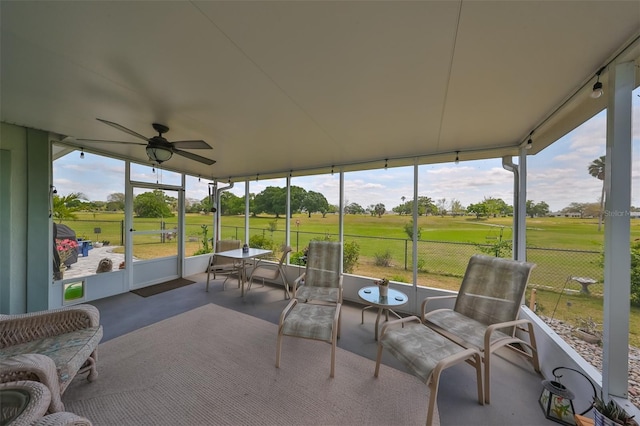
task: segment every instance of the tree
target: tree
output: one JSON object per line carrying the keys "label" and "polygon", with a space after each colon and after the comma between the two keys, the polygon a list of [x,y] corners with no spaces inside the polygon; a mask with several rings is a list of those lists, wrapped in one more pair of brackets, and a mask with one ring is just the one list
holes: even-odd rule
{"label": "tree", "polygon": [[530,216],[531,218],[544,216],[548,215],[549,211],[549,205],[545,202],[541,202],[536,204],[533,200],[526,200],[526,214]]}
{"label": "tree", "polygon": [[301,206],[308,214],[310,218],[312,213],[320,212],[324,218],[329,210],[329,204],[327,200],[324,195],[318,192],[312,191],[307,191]]}
{"label": "tree", "polygon": [[[411,200],[412,201],[407,201],[400,205],[392,208],[392,211],[400,215],[407,214],[405,215],[409,215],[412,213],[413,207],[413,201]],[[401,197],[404,198],[406,197]]]}
{"label": "tree", "polygon": [[476,215],[476,219],[478,219],[483,216],[487,216],[487,211],[486,204],[484,203],[476,203],[474,204],[470,204],[467,208],[467,212],[472,213]]}
{"label": "tree", "polygon": [[172,217],[174,216],[168,204],[165,196],[162,190],[157,190],[157,189],[152,192],[147,192],[140,194],[134,198],[133,209],[136,216],[146,218],[159,218]]}
{"label": "tree", "polygon": [[[276,218],[285,213],[286,203],[286,189],[278,187],[269,186],[255,196],[253,212],[256,214],[263,213],[274,214]],[[293,205],[292,210],[293,212]]]}
{"label": "tree", "polygon": [[365,213],[365,209],[357,203],[354,202],[349,204],[344,208],[345,212],[345,214],[363,214]]}
{"label": "tree", "polygon": [[[231,192],[225,191],[220,196],[220,203],[219,207],[221,215],[238,215],[243,213],[245,209],[245,198],[237,196]],[[206,211],[210,211],[210,205],[209,207]],[[208,196],[206,199],[208,200]],[[204,199],[203,202],[204,205]]]}
{"label": "tree", "polygon": [[440,198],[442,199],[438,199],[437,202],[438,214],[442,216],[443,217],[445,216],[447,212],[446,205],[446,198]]}
{"label": "tree", "polygon": [[597,159],[593,160],[588,167],[588,171],[591,176],[596,178],[602,181],[602,187],[600,201],[600,209],[598,223],[598,231],[601,231],[602,220],[603,216],[604,209],[605,195],[605,185],[604,181],[605,175],[605,170],[606,156],[602,156]]}
{"label": "tree", "polygon": [[[411,221],[405,224],[404,227],[405,233],[408,235],[409,239],[413,240],[413,220],[411,220]],[[417,229],[417,240],[420,240],[422,228],[418,226]]]}
{"label": "tree", "polygon": [[422,215],[437,214],[437,208],[433,201],[430,197],[424,196],[418,196],[418,215]]}
{"label": "tree", "polygon": [[81,197],[86,197],[81,193],[70,193],[69,195],[63,196],[53,195],[53,216],[54,220],[58,220],[59,224],[62,220],[77,219],[75,212],[79,210],[81,202],[80,201]]}
{"label": "tree", "polygon": [[107,200],[107,210],[112,211],[124,211],[125,205],[125,193],[113,193],[108,195]]}
{"label": "tree", "polygon": [[385,204],[379,203],[375,205],[373,210],[374,212],[378,217],[378,218],[382,218],[380,217],[385,214],[386,210]]}
{"label": "tree", "polygon": [[[303,204],[307,194],[306,190],[300,187],[296,186],[291,186],[290,195],[290,210],[292,215],[295,212],[299,212],[303,210]],[[284,189],[285,195],[286,197],[286,189]]]}
{"label": "tree", "polygon": [[459,200],[458,200],[454,198],[454,199],[451,200],[450,205],[450,210],[451,214],[455,217],[456,216],[461,215],[465,212],[465,208],[464,207]]}

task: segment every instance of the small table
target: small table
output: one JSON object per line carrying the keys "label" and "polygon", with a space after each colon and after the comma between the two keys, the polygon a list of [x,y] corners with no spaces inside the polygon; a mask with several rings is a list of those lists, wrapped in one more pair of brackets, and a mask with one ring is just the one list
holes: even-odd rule
{"label": "small table", "polygon": [[243,248],[238,248],[240,249],[235,249],[216,253],[217,257],[218,256],[226,257],[242,261],[242,266],[239,272],[240,273],[241,291],[241,297],[245,296],[244,295],[244,285],[246,281],[246,261],[258,257],[268,254],[272,254],[271,250],[251,248],[248,249],[248,252],[243,252]]}
{"label": "small table", "polygon": [[389,288],[387,297],[380,297],[379,288],[378,286],[369,286],[361,288],[358,292],[358,296],[364,301],[370,305],[363,308],[361,314],[361,324],[364,324],[364,310],[374,307],[378,307],[378,311],[375,324],[375,340],[378,340],[379,321],[383,311],[385,314],[385,321],[389,321],[389,311],[398,318],[402,317],[390,308],[402,306],[408,302],[408,296],[402,292]]}

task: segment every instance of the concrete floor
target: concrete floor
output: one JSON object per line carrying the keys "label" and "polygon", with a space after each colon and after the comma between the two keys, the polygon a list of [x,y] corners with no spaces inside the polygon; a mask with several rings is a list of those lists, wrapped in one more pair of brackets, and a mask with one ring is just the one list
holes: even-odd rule
{"label": "concrete floor", "polygon": [[[557,424],[545,418],[538,403],[541,390],[541,377],[535,373],[529,363],[506,349],[493,358],[491,384],[491,405],[478,405],[476,390],[474,368],[464,363],[443,371],[438,397],[438,405],[442,425],[538,425]],[[222,291],[222,280],[212,281],[209,293],[205,292],[206,273],[187,277],[197,283],[146,298],[130,293],[122,294],[92,302],[101,311],[101,322],[104,328],[103,342],[132,331],[209,303],[213,303],[278,324],[280,312],[287,304],[282,287],[267,284],[263,287],[256,286],[242,298],[232,279],[227,282],[226,290]],[[374,337],[375,310],[366,311],[364,317],[365,323],[361,324],[361,305],[347,302],[343,305],[341,336],[337,346],[371,360],[371,371],[373,375],[377,346]],[[383,362],[388,365],[406,371],[402,365],[385,351],[383,357]],[[276,339],[274,334],[274,348]]]}

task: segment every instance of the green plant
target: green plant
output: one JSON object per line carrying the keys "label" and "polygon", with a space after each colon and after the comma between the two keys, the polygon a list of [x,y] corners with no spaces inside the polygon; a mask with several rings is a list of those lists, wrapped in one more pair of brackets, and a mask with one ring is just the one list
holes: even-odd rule
{"label": "green plant", "polygon": [[344,243],[343,248],[343,266],[344,272],[349,273],[353,272],[358,262],[360,250],[359,244],[354,240]]}
{"label": "green plant", "polygon": [[391,251],[388,249],[383,252],[378,252],[374,253],[374,264],[377,266],[390,267],[391,265],[392,256]]}
{"label": "green plant", "polygon": [[208,231],[208,225],[202,224],[204,225],[201,225],[202,232],[201,233],[202,237],[201,241],[202,247],[193,254],[195,255],[206,254],[211,253],[211,248],[209,244]]}
{"label": "green plant", "polygon": [[[409,239],[413,240],[413,220],[412,220],[404,225],[404,230],[407,235]],[[417,231],[417,239],[420,240],[421,236],[422,228],[418,226]]]}
{"label": "green plant", "polygon": [[275,246],[274,241],[262,235],[252,235],[249,240],[249,246],[253,248],[257,248],[269,250],[275,251]]}
{"label": "green plant", "polygon": [[393,275],[391,278],[392,281],[397,282],[407,283],[408,282],[406,278],[404,276],[398,275]]}
{"label": "green plant", "polygon": [[301,251],[299,252],[291,253],[289,262],[293,265],[305,266],[305,259],[306,253],[305,251]]}
{"label": "green plant", "polygon": [[423,258],[418,258],[417,263],[417,269],[420,271],[424,271],[424,270],[426,266],[426,260]]}
{"label": "green plant", "polygon": [[595,395],[593,402],[593,407],[605,417],[613,421],[618,424],[627,426],[638,425],[633,419],[634,416],[629,416],[623,408],[619,407],[613,400],[605,401],[601,390],[599,397]]}

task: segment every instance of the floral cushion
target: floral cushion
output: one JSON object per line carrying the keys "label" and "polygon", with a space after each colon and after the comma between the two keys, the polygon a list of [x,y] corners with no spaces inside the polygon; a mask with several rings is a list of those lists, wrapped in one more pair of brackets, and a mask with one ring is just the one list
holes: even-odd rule
{"label": "floral cushion", "polygon": [[423,382],[428,383],[432,371],[438,363],[448,357],[464,350],[464,348],[456,344],[421,324],[416,324],[412,325],[406,325],[402,328],[396,328],[388,330],[380,337],[380,344],[399,360],[415,375],[420,378]]}
{"label": "floral cushion", "polygon": [[5,348],[0,351],[0,357],[7,357],[16,355],[33,353],[45,355],[51,358],[55,363],[60,383],[61,390],[64,390],[68,384],[74,377],[92,353],[97,347],[102,337],[103,333],[102,326],[81,329],[68,333],[36,340],[29,342],[11,346]]}
{"label": "floral cushion", "polygon": [[282,334],[287,335],[301,337],[331,342],[336,306],[305,304],[296,304],[284,320]]}

